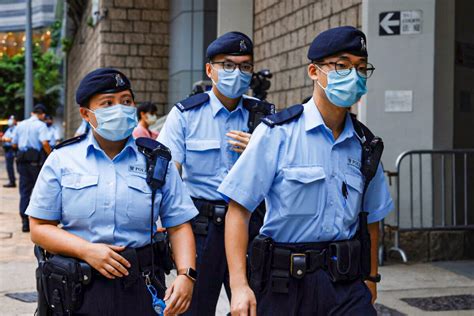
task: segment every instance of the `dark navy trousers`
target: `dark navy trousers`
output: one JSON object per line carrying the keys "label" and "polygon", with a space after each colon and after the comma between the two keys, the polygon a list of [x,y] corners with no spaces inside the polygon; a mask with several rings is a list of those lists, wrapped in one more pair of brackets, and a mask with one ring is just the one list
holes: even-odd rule
{"label": "dark navy trousers", "polygon": [[[128,316],[132,315],[155,316],[158,314],[152,309],[152,298],[147,289],[144,279],[140,277],[132,284],[125,287],[120,277],[112,280],[102,277],[93,276],[93,281],[85,288],[83,304],[73,315],[81,315],[88,316],[92,315],[107,316]],[[163,285],[165,281],[164,274],[161,272],[156,275]],[[163,297],[164,293],[160,293],[158,297]]]}
{"label": "dark navy trousers", "polygon": [[198,277],[195,284],[191,305],[189,309],[184,315],[203,316],[214,316],[216,312],[216,307],[223,283],[230,302],[230,295],[229,276],[225,254],[224,237],[224,225],[215,225],[211,219],[209,223],[207,235],[201,235],[195,234],[197,259],[196,257],[196,265],[198,273]]}
{"label": "dark navy trousers", "polygon": [[38,163],[32,163],[22,162],[17,164],[17,168],[19,175],[20,208],[20,216],[24,219],[28,218],[26,217],[25,212],[28,206],[32,192],[40,171],[41,167]]}
{"label": "dark navy trousers", "polygon": [[5,152],[5,158],[7,174],[8,174],[9,184],[15,184],[16,182],[15,174],[14,172],[14,168],[15,152],[11,149],[6,149]]}
{"label": "dark navy trousers", "polygon": [[333,283],[325,270],[318,270],[307,274],[300,280],[290,277],[289,282],[289,292],[284,294],[278,293],[273,293],[267,282],[265,287],[259,293],[255,293],[257,298],[257,315],[270,315],[274,316],[279,315],[285,316],[328,315],[361,315],[368,316],[377,314],[371,302],[371,294],[368,288],[363,281],[359,279],[354,281],[342,283]]}

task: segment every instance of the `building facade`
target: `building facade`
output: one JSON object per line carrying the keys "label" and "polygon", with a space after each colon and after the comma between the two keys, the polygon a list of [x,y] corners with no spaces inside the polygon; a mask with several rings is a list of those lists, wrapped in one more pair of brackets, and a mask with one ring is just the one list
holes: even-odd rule
{"label": "building facade", "polygon": [[72,0],[68,2],[67,13],[67,35],[72,43],[66,58],[66,113],[65,117],[66,129],[66,136],[72,136],[76,128],[80,125],[81,121],[75,100],[75,92],[81,79],[89,72],[98,67],[113,67],[122,70],[132,82],[136,99],[140,101],[152,101],[158,106],[158,115],[164,115],[167,103],[168,83],[169,37],[169,0],[154,1],[148,0],[95,0],[81,1]]}

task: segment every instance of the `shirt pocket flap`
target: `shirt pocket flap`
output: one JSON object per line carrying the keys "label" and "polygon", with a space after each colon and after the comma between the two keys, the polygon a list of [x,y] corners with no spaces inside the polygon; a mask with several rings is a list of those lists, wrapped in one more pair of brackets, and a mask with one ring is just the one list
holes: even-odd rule
{"label": "shirt pocket flap", "polygon": [[151,193],[151,189],[144,178],[133,176],[129,176],[127,179],[127,183],[128,187],[135,189],[144,193]]}
{"label": "shirt pocket flap", "polygon": [[67,174],[62,176],[61,182],[61,186],[73,189],[82,189],[87,187],[94,186],[98,184],[98,175],[92,175],[72,174]]}
{"label": "shirt pocket flap", "polygon": [[203,151],[215,149],[220,149],[220,141],[218,140],[209,140],[211,139],[203,140],[200,139],[198,140],[193,139],[195,140],[187,140],[186,142],[186,146],[187,150],[192,151]]}
{"label": "shirt pocket flap", "polygon": [[354,189],[360,193],[362,193],[364,184],[363,179],[359,176],[350,174],[346,174],[346,179],[347,185]]}
{"label": "shirt pocket flap", "polygon": [[323,167],[317,166],[313,166],[309,167],[291,167],[283,169],[285,179],[294,181],[306,184],[309,183],[324,179],[326,177],[325,172]]}

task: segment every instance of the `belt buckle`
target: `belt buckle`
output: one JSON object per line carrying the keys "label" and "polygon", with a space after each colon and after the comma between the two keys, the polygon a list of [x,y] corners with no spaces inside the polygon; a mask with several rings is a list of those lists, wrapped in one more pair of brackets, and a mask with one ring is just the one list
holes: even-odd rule
{"label": "belt buckle", "polygon": [[290,274],[294,277],[298,279],[300,279],[304,277],[306,273],[307,269],[307,265],[306,260],[307,257],[305,253],[292,253],[290,256]]}

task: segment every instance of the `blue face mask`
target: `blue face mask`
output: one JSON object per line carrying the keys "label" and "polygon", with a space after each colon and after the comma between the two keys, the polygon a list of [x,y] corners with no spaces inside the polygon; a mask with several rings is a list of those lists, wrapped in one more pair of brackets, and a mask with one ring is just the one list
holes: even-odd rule
{"label": "blue face mask", "polygon": [[229,98],[233,99],[241,97],[249,88],[252,76],[251,74],[242,73],[237,67],[233,72],[227,72],[223,69],[218,69],[218,82],[216,83],[212,80],[216,86],[220,93]]}
{"label": "blue face mask", "polygon": [[359,76],[356,70],[352,69],[348,76],[341,76],[334,70],[327,73],[318,67],[322,71],[327,75],[327,87],[325,88],[317,81],[318,85],[324,90],[329,101],[335,105],[341,107],[350,107],[358,101],[361,97],[367,93],[366,83],[367,79]]}
{"label": "blue face mask", "polygon": [[127,138],[132,134],[133,130],[137,125],[137,119],[136,108],[133,106],[127,106],[120,104],[103,108],[97,109],[94,111],[88,110],[93,113],[94,113],[97,121],[97,127],[91,126],[100,136],[110,141],[119,141]]}

